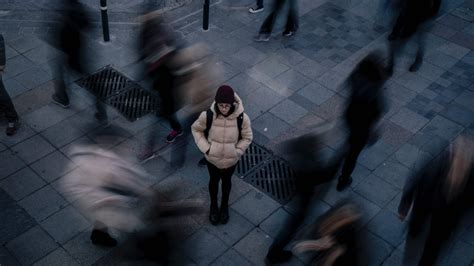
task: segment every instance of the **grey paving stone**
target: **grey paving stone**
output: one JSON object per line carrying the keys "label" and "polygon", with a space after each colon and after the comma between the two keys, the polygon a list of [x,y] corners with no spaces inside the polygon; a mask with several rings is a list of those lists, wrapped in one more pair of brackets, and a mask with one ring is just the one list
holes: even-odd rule
{"label": "grey paving stone", "polygon": [[61,244],[64,244],[72,238],[89,227],[90,225],[88,221],[71,205],[54,214],[49,217],[41,223],[41,227],[50,235],[52,236],[55,241]]}
{"label": "grey paving stone", "polygon": [[296,71],[292,69],[289,70],[284,72],[276,77],[275,81],[291,90],[292,91],[296,91],[304,87],[312,81]]}
{"label": "grey paving stone", "polygon": [[226,251],[228,247],[225,243],[217,238],[211,234],[205,229],[201,229],[185,241],[184,248],[188,256],[194,261],[202,265],[208,265],[214,260]]}
{"label": "grey paving stone", "polygon": [[473,106],[474,98],[474,92],[468,91],[464,91],[462,94],[457,97],[455,101],[459,104],[465,107],[471,109],[469,110],[474,110],[474,104]]}
{"label": "grey paving stone", "polygon": [[330,98],[335,94],[334,92],[315,82],[312,82],[305,87],[298,91],[298,95],[299,94],[307,99],[313,103],[317,105],[320,105],[326,101]]}
{"label": "grey paving stone", "polygon": [[8,44],[9,43],[5,44],[6,51],[5,49],[6,58],[7,60],[16,56],[20,54],[19,53],[8,45]]}
{"label": "grey paving stone", "polygon": [[12,146],[12,150],[17,153],[20,158],[24,161],[29,164],[33,162],[54,151],[54,147],[51,145],[40,136],[37,135],[25,141],[13,147]]}
{"label": "grey paving stone", "polygon": [[409,72],[407,72],[399,77],[397,80],[400,84],[402,84],[407,88],[411,90],[416,92],[420,92],[431,84],[431,81],[422,77],[419,75]]}
{"label": "grey paving stone", "polygon": [[330,98],[322,104],[313,110],[317,115],[324,119],[328,120],[332,120],[341,116],[342,116],[344,108],[345,108],[345,99],[339,95],[335,94]]}
{"label": "grey paving stone", "polygon": [[417,94],[417,93],[405,87],[401,84],[395,80],[394,80],[387,82],[385,87],[386,89],[385,91],[386,95],[385,95],[388,99],[396,101],[404,105],[412,100]]}
{"label": "grey paving stone", "polygon": [[[11,174],[18,171],[19,170],[26,166],[25,163],[9,150],[6,150],[0,153],[0,162],[2,162],[0,165],[0,180],[7,177]],[[9,163],[4,163],[4,162],[8,162]]]}
{"label": "grey paving stone", "polygon": [[67,167],[71,162],[68,158],[59,151],[55,151],[29,166],[33,169],[33,170],[45,180],[49,183],[54,181],[61,176],[72,170],[74,170]]}
{"label": "grey paving stone", "polygon": [[420,115],[419,115],[412,111],[407,108],[402,108],[401,110],[390,118],[390,121],[413,133],[415,133],[425,126],[429,121],[429,120]]}
{"label": "grey paving stone", "polygon": [[254,120],[252,124],[252,127],[260,133],[267,137],[271,139],[277,137],[290,127],[290,125],[270,113],[266,113]]}
{"label": "grey paving stone", "polygon": [[280,208],[276,211],[266,219],[259,225],[259,228],[265,232],[267,234],[274,238],[276,237],[280,230],[282,230],[285,225],[287,221],[291,216],[284,208]]}
{"label": "grey paving stone", "polygon": [[44,256],[59,246],[38,226],[36,226],[26,232],[8,243],[6,246],[12,253],[23,265],[27,264],[31,264]]}
{"label": "grey paving stone", "polygon": [[8,60],[6,64],[5,70],[4,72],[5,78],[13,77],[18,75],[26,71],[35,65],[25,57],[21,55],[18,55]]}
{"label": "grey paving stone", "polygon": [[43,44],[45,44],[37,38],[32,36],[22,36],[22,37],[12,40],[7,40],[8,45],[20,53],[23,53],[28,51]]}
{"label": "grey paving stone", "polygon": [[281,119],[289,124],[293,124],[303,117],[305,115],[309,112],[294,102],[288,99],[285,99],[270,110],[270,112]]}
{"label": "grey paving stone", "polygon": [[93,245],[90,240],[90,232],[85,232],[80,234],[71,240],[66,243],[63,247],[66,251],[69,254],[77,261],[78,261],[80,265],[90,265],[94,263],[99,259],[107,254],[111,249],[99,246]]}
{"label": "grey paving stone", "polygon": [[7,149],[7,146],[3,145],[5,144],[0,143],[0,152],[1,152]]}
{"label": "grey paving stone", "polygon": [[50,105],[46,105],[30,113],[23,118],[32,128],[38,132],[40,132],[52,126],[65,119],[66,117],[60,114],[54,109]]}
{"label": "grey paving stone", "polygon": [[252,69],[255,71],[262,73],[271,78],[274,78],[281,74],[289,69],[289,67],[281,62],[280,63],[276,57],[270,57],[255,65]]}
{"label": "grey paving stone", "polygon": [[129,138],[131,134],[125,130],[117,126],[110,125],[106,127],[99,127],[92,131],[87,134],[87,135],[92,141],[96,143],[101,147],[107,149],[115,146]]}
{"label": "grey paving stone", "polygon": [[232,55],[232,57],[239,60],[247,66],[247,67],[251,67],[265,59],[268,56],[264,53],[263,53],[251,46],[244,46]]}
{"label": "grey paving stone", "polygon": [[448,69],[455,65],[457,63],[458,59],[455,58],[438,52],[433,52],[428,54],[425,58],[426,61],[432,64],[444,69]]}
{"label": "grey paving stone", "polygon": [[443,117],[438,115],[428,123],[426,127],[423,129],[423,133],[426,133],[436,135],[448,140],[452,140],[453,139],[463,130],[462,126],[447,119]]}
{"label": "grey paving stone", "polygon": [[445,70],[439,67],[427,62],[424,62],[421,67],[417,72],[417,74],[431,81],[436,81],[445,71]]}
{"label": "grey paving stone", "polygon": [[272,242],[272,238],[259,229],[260,228],[256,228],[234,246],[234,249],[241,254],[246,258],[254,265],[259,265],[263,264],[266,254]]}
{"label": "grey paving stone", "polygon": [[376,169],[380,164],[394,152],[396,151],[396,148],[391,145],[386,143],[382,140],[380,140],[371,146],[366,148],[360,155],[357,162],[371,170]]}
{"label": "grey paving stone", "polygon": [[374,173],[383,180],[397,188],[402,189],[405,183],[405,180],[411,175],[411,170],[406,167],[400,163],[393,160],[388,160],[375,169]]}
{"label": "grey paving stone", "polygon": [[474,258],[472,254],[474,254],[474,246],[466,243],[462,241],[457,241],[452,250],[448,253],[446,261],[445,262],[447,263],[440,265],[472,265],[473,261]]}
{"label": "grey paving stone", "polygon": [[234,250],[236,249],[231,248],[213,262],[210,264],[216,266],[220,265],[235,266],[242,266],[249,265],[247,266],[253,265],[236,251]]}
{"label": "grey paving stone", "polygon": [[347,73],[343,73],[340,71],[330,70],[318,78],[316,81],[325,87],[329,89],[334,91],[338,91],[341,90],[341,87],[347,78],[349,74]]}
{"label": "grey paving stone", "polygon": [[405,144],[395,153],[393,158],[408,168],[413,170],[418,168],[422,165],[424,161],[433,157],[427,152],[423,151],[417,147],[413,145],[409,144]]}
{"label": "grey paving stone", "polygon": [[413,133],[395,124],[388,120],[384,120],[380,126],[379,125],[379,130],[380,138],[383,142],[392,146],[393,147],[398,147],[402,145],[408,141],[413,135]]}
{"label": "grey paving stone", "polygon": [[36,225],[36,223],[32,217],[26,213],[24,209],[19,206],[4,190],[0,188],[0,215],[3,219],[0,219],[0,246],[3,246],[5,244]]}
{"label": "grey paving stone", "polygon": [[14,77],[14,79],[24,86],[25,88],[29,89],[33,89],[52,79],[52,78],[49,73],[40,68],[35,66],[20,74]]}
{"label": "grey paving stone", "polygon": [[40,64],[45,63],[55,58],[56,57],[58,57],[60,52],[52,47],[46,44],[44,44],[30,50],[24,53],[23,54],[23,55],[36,64]]}
{"label": "grey paving stone", "polygon": [[86,134],[83,128],[77,128],[71,120],[65,119],[41,132],[41,135],[57,148],[60,148],[68,144]]}
{"label": "grey paving stone", "polygon": [[[306,217],[304,221],[304,224],[311,224],[315,222],[318,218],[324,214],[329,210],[331,206],[325,202],[318,199],[313,199],[308,207]],[[297,210],[297,206],[296,197],[292,197],[294,198],[284,206],[284,208],[289,214],[294,215],[296,214]],[[274,234],[270,236],[274,237]],[[263,229],[261,225],[260,227]]]}
{"label": "grey paving stone", "polygon": [[215,226],[209,223],[208,222],[205,226],[206,230],[221,240],[229,246],[233,246],[236,243],[251,231],[255,227],[251,223],[242,216],[236,212],[231,208],[229,216],[230,216],[229,222],[225,225],[221,226]]}
{"label": "grey paving stone", "polygon": [[[279,204],[275,201],[262,193],[255,190],[252,190],[238,200],[233,204],[232,203],[232,208],[244,217],[255,225],[259,224],[279,207]],[[254,206],[259,206],[259,208],[251,208],[252,204]]]}
{"label": "grey paving stone", "polygon": [[413,138],[409,140],[409,142],[408,143],[413,145],[420,150],[427,153],[433,157],[436,156],[442,151],[449,145],[449,141],[436,135],[422,132],[418,132],[420,133],[415,134]]}
{"label": "grey paving stone", "polygon": [[11,197],[17,201],[21,200],[21,199],[44,186],[46,183],[39,177],[28,167],[26,167],[12,175],[7,178],[0,183],[0,187],[6,191]]}
{"label": "grey paving stone", "polygon": [[55,250],[40,260],[33,264],[35,266],[46,266],[55,265],[74,266],[79,266],[79,263],[72,258],[64,249],[60,247]]}
{"label": "grey paving stone", "polygon": [[403,240],[404,236],[404,225],[400,221],[396,215],[386,210],[382,210],[377,216],[372,219],[366,227],[370,231],[386,241],[395,247],[401,244]]}
{"label": "grey paving stone", "polygon": [[469,49],[456,44],[451,42],[449,42],[436,49],[439,51],[445,54],[453,57],[458,59],[462,59],[465,55],[469,53]]}
{"label": "grey paving stone", "polygon": [[305,57],[298,52],[293,49],[289,48],[284,48],[280,50],[279,49],[277,56],[279,60],[280,61],[290,66],[295,66],[302,62],[304,59],[305,61]]}
{"label": "grey paving stone", "polygon": [[21,265],[14,257],[5,247],[1,246],[0,247],[0,263],[4,265],[13,265],[11,266]]}
{"label": "grey paving stone", "polygon": [[36,221],[40,222],[42,221],[59,210],[65,207],[67,204],[66,200],[62,197],[53,189],[48,185],[39,190],[18,202],[32,217],[34,217]]}
{"label": "grey paving stone", "polygon": [[294,69],[295,69],[307,77],[313,80],[315,80],[325,73],[328,70],[318,63],[308,58],[305,58],[305,59],[295,66]]}
{"label": "grey paving stone", "polygon": [[[261,83],[258,82],[245,73],[241,73],[239,74],[228,81],[227,82],[241,98],[246,98],[247,96],[252,97],[252,93],[260,87],[261,87]],[[244,102],[244,108],[246,103],[247,102]]]}
{"label": "grey paving stone", "polygon": [[[232,188],[229,199],[229,203],[232,204],[243,196],[249,191],[253,188],[251,185],[244,181],[243,181],[241,177],[237,177],[239,178],[233,178],[232,181]],[[234,175],[236,175],[235,172]]]}
{"label": "grey paving stone", "polygon": [[60,149],[61,152],[67,157],[71,160],[74,161],[74,159],[72,155],[72,148],[77,145],[95,145],[98,143],[94,143],[91,139],[86,136],[84,136],[80,138],[61,148]]}
{"label": "grey paving stone", "polygon": [[20,83],[14,79],[12,78],[9,79],[4,81],[4,85],[8,93],[11,98],[14,98],[19,95],[27,91],[28,89],[26,88]]}
{"label": "grey paving stone", "polygon": [[[361,259],[361,265],[381,265],[384,260],[390,255],[395,248],[390,245],[383,240],[376,236],[370,232],[364,229],[360,231],[361,237],[360,242],[362,246],[357,249],[360,250],[359,256]],[[372,248],[376,246],[378,248]]]}
{"label": "grey paving stone", "polygon": [[367,199],[376,204],[382,208],[386,206],[400,191],[399,189],[388,183],[384,181],[375,175],[371,174],[355,188],[355,192]]}

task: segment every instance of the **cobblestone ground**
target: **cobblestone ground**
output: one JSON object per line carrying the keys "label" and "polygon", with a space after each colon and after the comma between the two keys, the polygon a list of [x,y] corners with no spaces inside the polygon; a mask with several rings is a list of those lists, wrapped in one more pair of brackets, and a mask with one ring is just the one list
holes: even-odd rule
{"label": "cobblestone ground", "polygon": [[[156,187],[166,189],[175,184],[182,187],[175,199],[194,198],[207,200],[207,172],[195,165],[201,156],[192,143],[188,144],[187,164],[179,170],[170,165],[170,147],[164,143],[167,125],[148,116],[132,124],[111,108],[111,127],[116,132],[113,138],[107,137],[107,130],[94,124],[92,102],[87,92],[71,82],[72,108],[65,110],[50,103],[53,86],[51,64],[57,60],[58,52],[48,42],[48,33],[58,20],[56,5],[62,0],[0,0],[0,30],[7,42],[7,67],[3,77],[5,85],[21,117],[21,129],[15,137],[0,135],[0,265],[34,264],[39,265],[145,265],[149,262],[129,258],[123,255],[123,244],[114,249],[97,248],[88,241],[91,225],[73,205],[65,199],[58,188],[58,182],[65,176],[78,175],[77,168],[64,168],[70,161],[69,149],[73,144],[94,143],[123,154],[135,155],[150,128],[158,128],[159,156],[143,165],[156,179]],[[136,49],[137,25],[136,18],[144,8],[151,5],[164,9],[172,26],[188,43],[205,42],[210,46],[222,71],[221,82],[232,85],[242,98],[255,133],[255,142],[271,150],[280,142],[323,123],[339,121],[347,94],[344,81],[356,63],[369,52],[378,49],[385,53],[388,28],[384,28],[388,14],[378,14],[379,0],[299,0],[300,30],[294,38],[285,39],[279,34],[282,27],[280,21],[269,43],[256,43],[252,40],[269,9],[259,14],[249,14],[246,9],[255,2],[248,0],[227,0],[211,1],[211,24],[208,32],[201,31],[202,2],[189,0],[157,1],[108,1],[112,41],[106,44],[102,42],[98,1],[85,0],[96,25],[88,34],[90,53],[89,61],[92,72],[110,64],[144,86],[148,86],[140,70]],[[474,6],[472,1],[445,0],[439,16],[427,35],[427,46],[424,63],[417,73],[406,71],[414,55],[413,45],[408,46],[403,57],[398,60],[394,75],[386,85],[389,108],[381,123],[381,140],[363,152],[357,164],[351,189],[342,193],[336,192],[334,182],[319,189],[307,225],[341,199],[348,198],[360,204],[364,212],[361,234],[364,240],[360,248],[365,265],[402,265],[406,224],[397,220],[396,211],[404,181],[423,160],[437,156],[460,132],[474,133]],[[189,217],[183,240],[186,252],[180,254],[177,263],[207,265],[263,265],[263,258],[284,219],[294,212],[292,202],[282,205],[252,186],[234,176],[229,225],[214,227],[208,223],[206,215]],[[440,258],[440,265],[472,265],[474,261],[474,213],[469,213]],[[345,136],[345,129],[339,129],[326,140],[328,155],[338,151]],[[289,265],[306,264],[308,257],[292,258]],[[121,244],[125,242],[126,236],[118,235]],[[414,257],[408,264],[417,264]]]}

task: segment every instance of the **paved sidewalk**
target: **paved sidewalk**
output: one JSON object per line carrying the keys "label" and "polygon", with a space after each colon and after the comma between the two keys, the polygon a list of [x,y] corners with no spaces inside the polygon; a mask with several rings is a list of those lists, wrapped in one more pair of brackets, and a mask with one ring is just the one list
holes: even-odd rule
{"label": "paved sidewalk", "polygon": [[[7,66],[3,80],[22,119],[21,130],[13,137],[0,136],[0,265],[115,265],[119,264],[144,265],[148,262],[131,260],[121,256],[121,249],[104,249],[93,246],[89,240],[91,225],[63,196],[58,189],[58,183],[64,176],[78,174],[77,168],[65,169],[65,165],[70,162],[69,149],[73,144],[94,143],[129,156],[134,155],[152,126],[162,133],[157,139],[161,149],[158,157],[146,163],[145,168],[156,177],[156,187],[165,190],[177,183],[181,188],[176,199],[199,198],[208,201],[207,170],[195,166],[201,156],[193,143],[188,144],[187,165],[177,170],[170,165],[170,147],[163,142],[168,129],[166,123],[154,121],[151,115],[131,124],[111,108],[111,126],[116,132],[114,138],[106,137],[108,131],[93,122],[93,103],[87,92],[80,88],[74,88],[71,108],[66,110],[52,104],[50,99],[53,89],[51,65],[59,54],[46,40],[49,31],[56,22],[55,5],[61,0],[0,0],[0,32],[4,34],[7,46]],[[387,29],[375,23],[378,0],[299,0],[300,29],[292,39],[281,37],[282,21],[278,25],[269,43],[257,43],[252,40],[269,9],[259,14],[249,14],[247,8],[255,2],[248,0],[211,0],[211,23],[209,32],[201,31],[202,1],[155,1],[161,8],[172,7],[166,12],[172,26],[188,43],[205,42],[210,46],[222,71],[221,82],[232,85],[240,96],[251,119],[256,142],[273,151],[279,142],[311,129],[316,125],[337,120],[342,114],[347,92],[343,83],[354,66],[363,56],[376,49],[386,52]],[[381,123],[382,137],[376,144],[363,152],[358,161],[351,190],[341,193],[335,192],[335,182],[319,189],[308,223],[312,222],[339,200],[348,197],[361,205],[364,211],[362,234],[364,239],[361,251],[366,265],[402,265],[406,223],[399,222],[396,213],[405,179],[423,160],[436,156],[461,132],[474,133],[474,8],[469,0],[445,0],[439,17],[428,35],[425,61],[418,72],[412,73],[407,70],[414,55],[414,47],[408,46],[404,57],[398,60],[394,75],[386,85],[389,108]],[[209,224],[207,215],[190,217],[183,244],[194,252],[180,254],[182,263],[204,265],[262,265],[265,253],[286,217],[294,213],[292,202],[283,206],[250,185],[234,176],[229,225],[215,227]],[[112,42],[105,45],[101,40],[100,18],[96,1],[86,0],[97,24],[90,34],[92,55],[89,62],[93,71],[110,64],[146,87],[137,60],[137,17],[145,1],[109,1]],[[470,213],[440,259],[440,265],[472,265],[474,261],[474,213]],[[326,140],[328,155],[337,152],[341,147],[345,132],[341,129]],[[307,263],[307,257],[293,257],[288,265],[301,265]],[[5,121],[0,120],[2,131]]]}

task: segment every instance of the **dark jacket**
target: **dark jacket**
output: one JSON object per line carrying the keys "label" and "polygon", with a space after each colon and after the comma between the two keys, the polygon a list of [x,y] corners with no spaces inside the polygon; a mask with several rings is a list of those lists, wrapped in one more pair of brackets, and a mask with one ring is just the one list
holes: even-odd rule
{"label": "dark jacket", "polygon": [[406,0],[402,5],[399,16],[397,18],[396,22],[392,31],[392,34],[395,38],[402,39],[411,37],[417,30],[419,25],[435,17],[439,11],[441,3],[441,0]]}
{"label": "dark jacket", "polygon": [[2,34],[0,34],[0,66],[5,66],[6,62],[5,45],[4,39]]}

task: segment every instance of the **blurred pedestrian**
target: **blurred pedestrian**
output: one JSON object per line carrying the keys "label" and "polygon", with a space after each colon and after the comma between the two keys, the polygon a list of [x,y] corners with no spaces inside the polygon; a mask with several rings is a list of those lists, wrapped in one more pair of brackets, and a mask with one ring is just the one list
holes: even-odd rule
{"label": "blurred pedestrian", "polygon": [[364,58],[356,67],[349,77],[348,82],[351,90],[348,105],[345,111],[345,122],[349,130],[349,134],[347,142],[347,150],[341,174],[337,186],[337,191],[342,191],[352,183],[351,175],[355,167],[359,155],[365,146],[368,144],[376,142],[377,134],[374,127],[385,109],[384,105],[383,86],[388,77],[381,62],[382,58],[373,52]]}
{"label": "blurred pedestrian", "polygon": [[249,8],[249,12],[253,14],[263,12],[261,11],[265,11],[264,10],[263,0],[256,0],[256,5],[253,7],[251,7]]}
{"label": "blurred pedestrian", "polygon": [[449,148],[427,164],[412,178],[407,180],[398,209],[399,217],[403,221],[411,208],[411,218],[409,223],[408,242],[416,237],[425,226],[426,221],[430,221],[429,229],[424,248],[419,265],[434,265],[443,246],[449,239],[464,214],[473,208],[474,204],[474,140],[469,136],[462,134],[456,138]]}
{"label": "blurred pedestrian", "polygon": [[298,29],[298,19],[297,0],[275,0],[275,3],[271,12],[264,21],[260,28],[259,33],[255,38],[255,41],[260,42],[269,42],[271,34],[276,20],[279,12],[282,10],[285,3],[289,3],[289,8],[286,21],[285,29],[282,34],[286,37],[290,37],[294,35]]}
{"label": "blurred pedestrian", "polygon": [[[253,138],[250,119],[244,112],[243,104],[240,98],[230,86],[224,85],[219,87],[215,96],[215,100],[207,111],[202,112],[199,117],[192,125],[192,133],[196,144],[205,157],[210,177],[209,185],[210,201],[211,201],[209,218],[211,223],[216,226],[219,222],[225,225],[229,219],[228,204],[231,187],[231,179],[236,167],[237,162],[251,143]],[[218,203],[219,181],[222,181],[222,195],[220,209]]]}
{"label": "blurred pedestrian", "polygon": [[313,239],[302,241],[296,244],[293,249],[296,253],[310,252],[314,252],[316,255],[312,262],[313,265],[342,266],[350,265],[352,266],[359,265],[357,246],[359,245],[357,240],[358,228],[361,214],[359,209],[355,204],[342,202],[337,204],[317,221],[309,237]]}
{"label": "blurred pedestrian", "polygon": [[3,81],[3,73],[5,69],[6,61],[5,44],[4,39],[2,34],[0,34],[0,111],[4,112],[7,120],[6,136],[13,136],[17,131],[19,124],[19,118],[14,106],[9,95],[4,86]]}
{"label": "blurred pedestrian", "polygon": [[[63,52],[59,61],[53,66],[56,76],[56,80],[55,93],[51,96],[54,103],[64,108],[69,108],[70,104],[70,100],[68,95],[65,81],[67,72],[75,72],[80,75],[86,74],[87,51],[85,39],[83,34],[91,25],[90,19],[83,5],[77,0],[64,0],[63,7],[62,21],[60,25],[56,30],[54,38],[55,45]],[[102,123],[107,123],[107,114],[104,106],[101,102],[98,95],[96,95],[96,105],[97,111],[94,116],[96,120]]]}
{"label": "blurred pedestrian", "polygon": [[292,240],[295,234],[307,215],[308,210],[311,205],[311,200],[314,194],[315,187],[321,184],[329,182],[333,179],[339,167],[339,159],[333,158],[328,161],[324,160],[321,153],[321,137],[315,134],[309,134],[287,141],[283,145],[284,149],[283,154],[290,164],[295,173],[296,190],[295,201],[295,214],[289,218],[281,229],[270,247],[266,256],[266,261],[270,263],[282,263],[290,260],[292,256],[292,252],[283,248]]}
{"label": "blurred pedestrian", "polygon": [[390,56],[389,54],[388,71],[391,76],[392,75],[394,66],[395,56],[398,54],[409,39],[416,35],[417,43],[417,50],[415,59],[409,69],[410,72],[415,72],[422,66],[425,45],[426,33],[431,26],[432,22],[431,22],[438,13],[441,4],[441,0],[403,0],[397,19],[391,33],[388,38],[389,42]]}
{"label": "blurred pedestrian", "polygon": [[[165,139],[169,143],[173,143],[177,138],[183,134],[183,129],[181,124],[176,117],[176,112],[180,107],[178,101],[178,96],[176,91],[177,83],[177,76],[171,63],[173,58],[178,52],[178,42],[172,31],[164,22],[160,13],[155,11],[147,14],[142,17],[143,20],[140,35],[142,57],[146,65],[148,77],[153,81],[153,89],[158,92],[161,99],[159,112],[157,112],[157,116],[162,116],[168,121],[172,130]],[[154,134],[151,133],[147,142],[147,146],[139,157],[140,160],[145,161],[155,157],[153,150],[154,146]]]}

